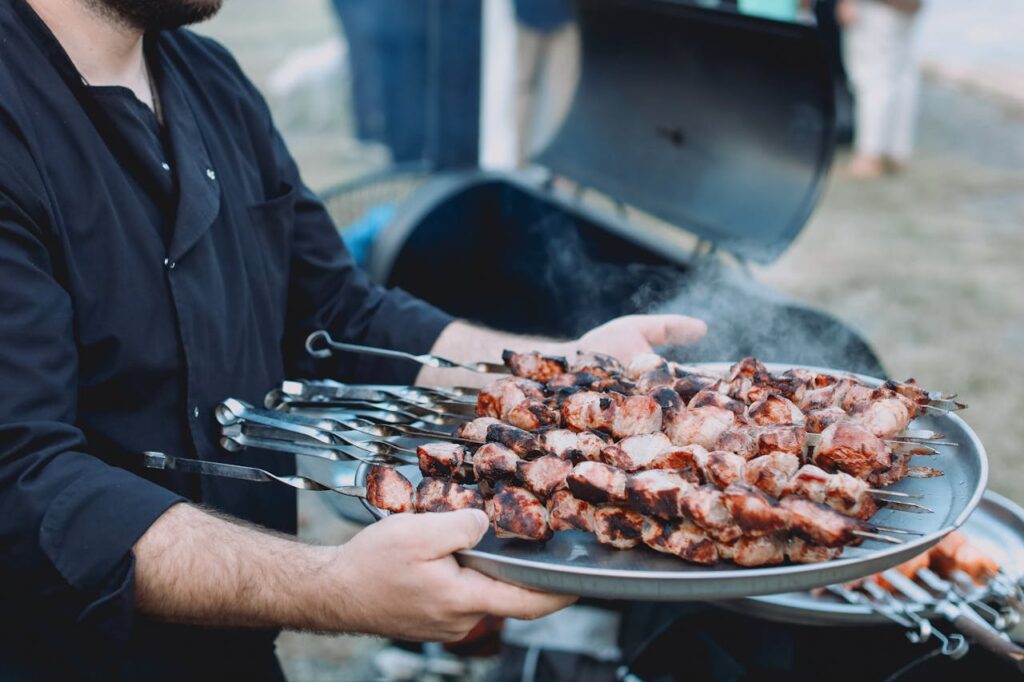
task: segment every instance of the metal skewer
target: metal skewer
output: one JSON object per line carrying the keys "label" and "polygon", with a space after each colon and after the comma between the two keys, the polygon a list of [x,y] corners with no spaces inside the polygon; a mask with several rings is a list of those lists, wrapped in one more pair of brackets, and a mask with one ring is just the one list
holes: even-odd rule
{"label": "metal skewer", "polygon": [[326,330],[319,330],[310,334],[306,339],[305,346],[307,353],[313,357],[323,359],[331,356],[334,351],[339,351],[379,356],[412,361],[427,367],[442,369],[462,369],[479,373],[500,374],[510,374],[511,370],[504,364],[483,362],[467,363],[460,363],[431,354],[415,354],[406,352],[339,342],[334,340]]}

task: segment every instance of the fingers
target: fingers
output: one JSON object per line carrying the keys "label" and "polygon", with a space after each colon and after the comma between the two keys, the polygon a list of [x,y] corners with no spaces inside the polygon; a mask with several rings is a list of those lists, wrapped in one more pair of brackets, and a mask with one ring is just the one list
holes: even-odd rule
{"label": "fingers", "polygon": [[498,616],[529,620],[544,616],[566,607],[578,600],[577,596],[540,592],[491,579],[476,571],[464,568],[460,569],[459,588],[465,601],[465,607],[470,611]]}
{"label": "fingers", "polygon": [[393,541],[417,548],[418,557],[427,560],[436,559],[447,556],[459,550],[470,548],[479,543],[489,526],[488,518],[483,511],[476,509],[462,509],[454,512],[392,515],[387,521],[396,520]]}
{"label": "fingers", "polygon": [[668,314],[656,315],[631,316],[625,319],[635,319],[641,333],[652,346],[667,345],[683,345],[695,343],[705,336],[707,329],[706,323],[699,319],[682,315]]}

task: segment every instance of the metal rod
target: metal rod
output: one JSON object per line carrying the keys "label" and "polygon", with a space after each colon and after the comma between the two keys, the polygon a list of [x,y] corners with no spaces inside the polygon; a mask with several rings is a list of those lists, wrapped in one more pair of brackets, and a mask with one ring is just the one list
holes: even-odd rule
{"label": "metal rod", "polygon": [[440,369],[462,369],[478,373],[499,374],[510,374],[510,370],[505,364],[482,362],[460,363],[432,354],[416,354],[400,351],[340,342],[334,340],[326,330],[318,330],[310,334],[305,341],[305,348],[308,354],[315,358],[323,359],[331,356],[334,351],[340,351],[406,360],[428,367]]}

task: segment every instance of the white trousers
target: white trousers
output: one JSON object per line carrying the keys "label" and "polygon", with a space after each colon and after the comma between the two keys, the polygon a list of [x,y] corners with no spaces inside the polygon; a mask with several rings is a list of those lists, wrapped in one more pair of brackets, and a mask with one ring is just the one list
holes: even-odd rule
{"label": "white trousers", "polygon": [[908,160],[912,150],[917,110],[919,75],[914,49],[913,30],[916,15],[906,14],[875,0],[861,0],[858,4],[857,21],[844,29],[843,40],[845,64],[851,80],[855,97],[855,148],[858,154],[876,157],[885,156],[897,161]]}

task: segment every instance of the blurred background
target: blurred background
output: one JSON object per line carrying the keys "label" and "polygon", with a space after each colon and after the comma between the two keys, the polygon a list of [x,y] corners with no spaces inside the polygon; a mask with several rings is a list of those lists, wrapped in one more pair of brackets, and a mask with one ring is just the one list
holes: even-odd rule
{"label": "blurred background", "polygon": [[[758,30],[728,47],[734,56],[704,61],[698,44],[658,33],[651,43],[679,47],[634,87],[627,71],[632,26],[577,25],[571,6],[550,0],[249,0],[227,3],[215,19],[197,29],[225,43],[266,97],[308,185],[321,193],[354,252],[375,276],[499,327],[567,334],[614,312],[667,308],[710,317],[718,339],[689,359],[732,359],[749,350],[766,360],[819,363],[916,379],[928,388],[956,391],[971,408],[962,415],[980,433],[991,458],[990,488],[1019,501],[1024,498],[1023,399],[1016,362],[1024,345],[1024,110],[1024,5],[990,0],[825,1],[815,4],[768,0],[678,3],[746,18]],[[481,298],[505,290],[500,314],[472,308],[462,280],[416,291],[426,273],[410,261],[466,252],[458,244],[482,244],[477,233],[488,234],[486,246],[545,264],[526,284],[510,278],[484,286]],[[287,634],[278,643],[291,680],[368,679],[383,665],[402,670],[402,656],[367,638]],[[359,527],[336,517],[314,495],[300,500],[302,533],[321,540],[342,541]],[[709,137],[672,124],[675,109],[691,111],[716,102]],[[776,136],[799,151],[780,160],[755,122],[789,111]],[[556,292],[578,287],[533,320],[515,313],[551,296],[536,281]],[[780,76],[745,99],[751,62]],[[767,33],[798,46],[781,58],[758,42]],[[634,119],[653,122],[658,144],[635,137]],[[563,225],[565,209],[588,216],[594,226]],[[693,158],[673,165],[671,149],[696,151]],[[558,307],[593,311],[566,321]],[[806,46],[810,31],[824,44],[817,52]],[[623,252],[618,237],[643,248]],[[516,243],[500,230],[519,230]]]}

